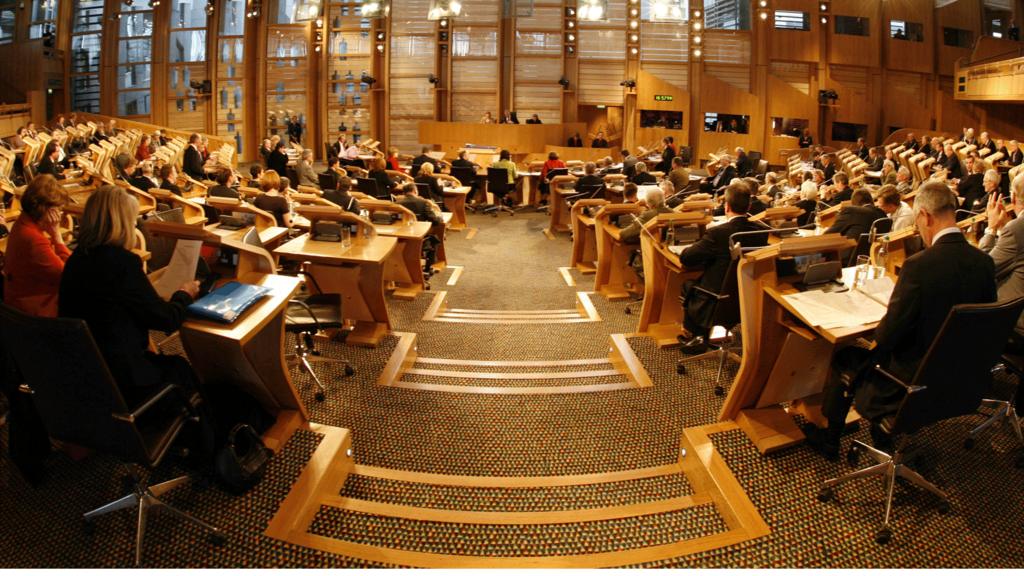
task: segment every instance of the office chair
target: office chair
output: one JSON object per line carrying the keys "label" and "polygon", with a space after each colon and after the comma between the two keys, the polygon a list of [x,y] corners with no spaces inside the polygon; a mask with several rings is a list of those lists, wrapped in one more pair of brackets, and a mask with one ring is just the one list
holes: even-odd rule
{"label": "office chair", "polygon": [[503,211],[515,216],[515,211],[510,207],[505,205],[504,200],[511,190],[508,181],[508,170],[504,168],[494,168],[488,167],[486,185],[488,190],[494,197],[494,204],[485,208],[484,213],[493,213],[494,217],[497,217],[499,213]]}
{"label": "office chair", "polygon": [[[882,476],[886,492],[884,520],[875,537],[876,543],[885,544],[892,538],[890,519],[896,479],[901,478],[941,498],[939,511],[944,513],[950,507],[947,494],[905,465],[910,439],[923,428],[947,419],[974,413],[981,403],[991,381],[991,369],[999,361],[1001,352],[1024,308],[1024,297],[1007,302],[987,304],[961,304],[952,308],[910,382],[905,382],[876,365],[872,376],[887,379],[905,388],[907,392],[896,413],[874,423],[893,438],[895,449],[891,454],[855,440],[847,457],[850,464],[855,466],[862,452],[871,458],[875,464],[840,477],[825,481],[817,497],[824,503],[833,498],[836,486],[855,479]],[[964,342],[962,334],[972,334],[970,341]]]}
{"label": "office chair", "polygon": [[470,188],[465,206],[466,209],[476,213],[478,206],[470,204],[470,200],[474,199],[478,187],[477,183],[478,177],[475,169],[471,167],[459,167],[453,166],[451,169],[451,176],[457,179],[461,184]]}
{"label": "office chair", "polygon": [[[291,365],[297,364],[311,376],[317,388],[315,399],[319,402],[326,398],[326,388],[311,366],[309,356],[316,356],[318,361],[343,364],[345,375],[350,376],[354,374],[354,368],[347,359],[320,357],[320,352],[316,350],[314,336],[321,331],[328,329],[340,330],[337,340],[343,342],[352,328],[345,329],[341,306],[342,296],[336,293],[323,293],[312,274],[303,266],[299,271],[306,279],[313,283],[316,293],[308,294],[290,299],[285,311],[285,332],[295,335],[295,351],[285,356],[286,361]],[[250,228],[243,238],[243,243],[262,248],[263,244],[255,228]]]}
{"label": "office chair", "polygon": [[86,513],[83,518],[88,523],[105,514],[133,508],[137,517],[135,556],[135,567],[141,566],[145,530],[149,511],[159,509],[208,531],[217,545],[225,540],[223,531],[160,500],[163,494],[190,481],[187,475],[152,486],[132,464],[151,470],[159,466],[187,422],[198,422],[201,400],[198,393],[186,390],[176,383],[160,386],[137,406],[128,406],[85,322],[78,319],[46,318],[25,315],[5,305],[0,305],[0,337],[25,381],[20,390],[30,396],[50,436],[55,439],[113,455],[127,466],[133,483],[133,493]]}
{"label": "office chair", "polygon": [[[1017,384],[1011,393],[1009,398],[1005,400],[987,398],[982,400],[981,406],[992,410],[987,419],[981,424],[970,431],[964,441],[964,448],[968,450],[973,449],[977,438],[983,431],[1001,424],[1008,420],[1019,442],[1024,446],[1024,433],[1022,435],[1021,416],[1017,409],[1017,404],[1020,393],[1020,383],[1024,375],[1024,357],[1004,353],[1000,362],[993,370],[993,372],[1003,370],[1017,377]],[[1016,461],[1017,468],[1024,468],[1024,455]]]}
{"label": "office chair", "polygon": [[386,191],[381,191],[378,182],[373,178],[356,177],[356,189],[373,198],[387,200],[391,200],[390,194]]}

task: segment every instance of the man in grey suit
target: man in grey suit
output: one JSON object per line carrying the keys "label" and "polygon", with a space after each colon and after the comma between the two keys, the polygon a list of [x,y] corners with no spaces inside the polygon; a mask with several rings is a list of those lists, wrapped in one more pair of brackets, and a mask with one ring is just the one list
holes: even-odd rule
{"label": "man in grey suit", "polygon": [[[995,274],[999,301],[1005,301],[1024,296],[1024,174],[1017,176],[1011,183],[1011,200],[1012,204],[1008,207],[1004,205],[998,193],[990,193],[986,211],[988,219],[988,226],[983,237],[979,242],[978,247],[992,258],[995,266]],[[1014,338],[1020,343],[1024,338],[1024,315],[1018,321]],[[1010,213],[1010,208],[1018,217],[1014,218]]]}

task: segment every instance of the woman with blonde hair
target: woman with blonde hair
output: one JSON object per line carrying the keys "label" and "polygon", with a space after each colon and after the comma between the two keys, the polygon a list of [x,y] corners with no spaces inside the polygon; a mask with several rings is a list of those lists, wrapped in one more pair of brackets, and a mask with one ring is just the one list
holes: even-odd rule
{"label": "woman with blonde hair", "polygon": [[185,358],[149,352],[149,331],[154,330],[171,333],[179,329],[185,319],[187,306],[192,303],[199,290],[198,282],[191,280],[184,283],[166,301],[158,294],[143,270],[142,261],[134,251],[138,204],[135,197],[122,188],[106,185],[96,190],[87,201],[80,224],[79,245],[66,263],[60,286],[59,315],[85,321],[126,401],[130,406],[149,397],[153,391],[172,383],[189,390],[197,388],[196,378]]}
{"label": "woman with blonde hair", "polygon": [[279,174],[274,170],[265,170],[259,180],[259,186],[262,192],[253,202],[256,207],[273,214],[278,226],[291,228],[291,218],[290,207],[287,199],[283,194],[282,180]]}
{"label": "woman with blonde hair", "polygon": [[[434,174],[435,169],[433,164],[429,162],[425,162],[421,166],[418,174],[414,180],[415,184],[426,184],[428,188],[429,192],[428,198],[440,206],[443,206],[443,190]],[[441,209],[447,211],[446,207]]]}

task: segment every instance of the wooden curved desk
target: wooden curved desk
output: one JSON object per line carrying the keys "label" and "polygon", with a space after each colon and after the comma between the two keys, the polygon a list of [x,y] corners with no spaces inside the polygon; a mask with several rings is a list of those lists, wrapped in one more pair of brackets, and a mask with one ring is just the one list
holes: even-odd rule
{"label": "wooden curved desk", "polygon": [[628,299],[632,293],[640,290],[640,280],[629,264],[629,256],[640,246],[626,244],[621,241],[620,236],[621,230],[611,221],[623,214],[638,214],[642,207],[636,204],[608,204],[601,208],[595,216],[595,227],[598,259],[595,276],[594,291],[613,301]]}
{"label": "wooden curved desk", "polygon": [[570,211],[572,219],[573,233],[573,246],[570,263],[570,267],[575,268],[582,274],[591,274],[596,272],[597,255],[595,221],[594,217],[586,214],[587,209],[595,210],[607,204],[607,200],[599,199],[585,199],[575,203]]}

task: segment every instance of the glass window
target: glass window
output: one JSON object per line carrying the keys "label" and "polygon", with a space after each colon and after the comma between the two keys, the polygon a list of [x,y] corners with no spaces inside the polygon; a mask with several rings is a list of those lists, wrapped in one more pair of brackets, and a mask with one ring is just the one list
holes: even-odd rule
{"label": "glass window", "polygon": [[150,100],[152,48],[153,11],[149,3],[137,0],[130,5],[122,2],[118,25],[117,82],[117,114],[127,116],[140,116],[150,114]]}
{"label": "glass window", "polygon": [[787,136],[800,137],[805,129],[809,128],[809,120],[797,118],[772,117],[772,136]]}
{"label": "glass window", "polygon": [[137,116],[150,114],[150,95],[148,91],[131,91],[129,92],[120,92],[118,95],[118,114],[122,116]]}
{"label": "glass window", "polygon": [[71,110],[95,113],[100,113],[100,108],[99,104],[100,86],[98,75],[85,75],[81,76],[74,76],[71,80]]}
{"label": "glass window", "polygon": [[104,5],[102,0],[80,0],[75,3],[74,9],[72,34],[91,32],[98,32],[102,30]]}
{"label": "glass window", "polygon": [[221,13],[220,36],[241,36],[244,34],[245,22],[245,0],[225,0]]}
{"label": "glass window", "polygon": [[216,56],[216,86],[213,101],[215,108],[215,133],[221,136],[230,136],[235,142],[238,157],[243,157],[243,135],[245,131],[245,112],[243,94],[245,27],[245,0],[224,0],[220,9],[220,38]]}
{"label": "glass window", "polygon": [[809,15],[803,12],[775,10],[774,25],[775,29],[809,31],[810,29],[810,22]]}
{"label": "glass window", "polygon": [[704,5],[705,28],[710,29],[741,30],[749,30],[751,23],[751,3],[746,0],[705,0]]}
{"label": "glass window", "polygon": [[14,38],[15,26],[15,5],[8,5],[6,6],[0,6],[0,44],[6,44],[12,42]]}
{"label": "glass window", "polygon": [[689,0],[646,0],[642,3],[641,12],[641,19],[645,21],[660,22],[683,22],[688,21],[689,15]]}
{"label": "glass window", "polygon": [[658,128],[681,129],[683,124],[683,113],[679,111],[640,110],[640,128]]}
{"label": "glass window", "polygon": [[99,75],[100,65],[101,37],[104,26],[103,18],[104,10],[104,0],[74,0],[72,6],[72,27],[70,41],[70,97],[72,110],[96,113],[100,113],[100,86]]}
{"label": "glass window", "polygon": [[118,89],[134,89],[149,88],[151,67],[149,64],[131,64],[124,66],[118,66]]}
{"label": "glass window", "polygon": [[136,37],[151,37],[153,30],[153,11],[148,12],[132,13],[125,13],[120,15],[119,24],[119,34],[121,38]]}
{"label": "glass window", "polygon": [[205,0],[176,0],[173,4],[173,11],[170,19],[171,29],[196,28],[205,28],[207,19],[206,4]]}
{"label": "glass window", "polygon": [[138,39],[134,40],[123,40],[119,41],[119,64],[149,62],[152,56],[151,43],[150,39]]}
{"label": "glass window", "polygon": [[896,20],[890,21],[890,36],[894,39],[920,42],[924,42],[924,32],[923,25],[919,23]]}
{"label": "glass window", "polygon": [[867,138],[867,125],[863,124],[846,123],[842,122],[832,122],[832,130],[831,139],[835,141],[856,142],[858,138]]}
{"label": "glass window", "polygon": [[100,59],[101,41],[100,34],[96,34],[76,35],[71,38],[71,74],[93,72],[98,73],[100,66]]}
{"label": "glass window", "polygon": [[970,30],[966,30],[946,27],[943,27],[943,45],[964,48],[971,48],[973,43],[973,34]]}
{"label": "glass window", "polygon": [[170,42],[170,61],[173,63],[186,62],[205,62],[206,58],[206,30],[193,30],[191,31],[176,31],[171,33]]}
{"label": "glass window", "polygon": [[849,16],[836,15],[834,18],[836,34],[863,36],[870,36],[870,22],[869,18]]}
{"label": "glass window", "polygon": [[34,39],[41,38],[48,33],[52,32],[56,33],[56,21],[58,6],[58,0],[33,0],[31,9],[29,33],[29,37]]}
{"label": "glass window", "polygon": [[746,134],[749,133],[749,115],[743,115],[723,114],[711,112],[705,112],[704,129],[705,132],[722,132]]}

